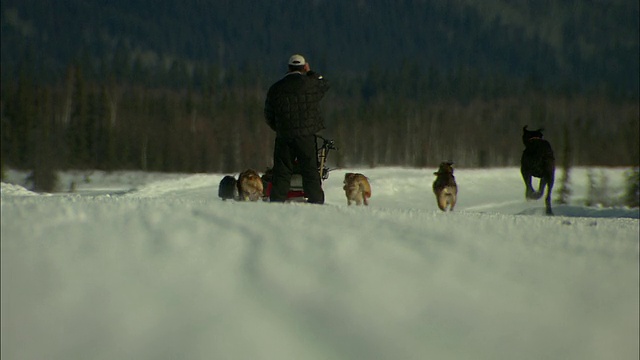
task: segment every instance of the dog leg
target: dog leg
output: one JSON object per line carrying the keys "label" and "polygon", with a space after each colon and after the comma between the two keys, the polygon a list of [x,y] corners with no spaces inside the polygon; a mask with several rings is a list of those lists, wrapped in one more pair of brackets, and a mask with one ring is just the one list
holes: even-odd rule
{"label": "dog leg", "polygon": [[454,202],[452,194],[447,194],[447,203],[448,211],[453,211]]}
{"label": "dog leg", "polygon": [[531,175],[527,175],[525,179],[525,184],[527,188],[526,190],[526,194],[525,195],[527,199],[533,200],[537,200],[541,198],[544,193],[543,191],[544,187],[543,180],[541,179],[538,186],[538,191],[535,191],[532,184],[532,177]]}
{"label": "dog leg", "polygon": [[450,211],[453,211],[456,204],[457,198],[457,196],[453,194],[452,194],[450,198],[451,199],[450,204]]}
{"label": "dog leg", "polygon": [[546,187],[548,182],[546,177],[542,177],[544,178],[540,178],[538,189],[532,196],[533,196],[533,199],[537,200],[541,198],[544,194],[545,188]]}
{"label": "dog leg", "polygon": [[447,212],[446,211],[446,205],[447,207],[446,197],[442,194],[441,194],[437,196],[437,204],[440,210]]}
{"label": "dog leg", "polygon": [[550,191],[547,191],[547,196],[545,200],[545,207],[546,215],[554,215],[551,206],[551,200]]}
{"label": "dog leg", "polygon": [[547,192],[545,200],[546,215],[553,215],[551,205],[552,189],[554,184],[554,180],[553,173],[547,183]]}
{"label": "dog leg", "polygon": [[525,198],[528,199],[534,199],[535,197],[535,192],[532,186],[532,176],[528,174],[524,173],[522,173],[523,179],[525,186]]}

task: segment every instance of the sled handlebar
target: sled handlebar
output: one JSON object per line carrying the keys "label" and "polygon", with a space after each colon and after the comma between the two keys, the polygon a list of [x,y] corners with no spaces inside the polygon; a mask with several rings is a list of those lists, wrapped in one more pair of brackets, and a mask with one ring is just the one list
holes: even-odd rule
{"label": "sled handlebar", "polygon": [[335,146],[335,142],[336,141],[327,139],[319,135],[316,135],[316,138],[322,140],[322,144],[320,148],[319,149],[333,150],[337,150],[339,149]]}

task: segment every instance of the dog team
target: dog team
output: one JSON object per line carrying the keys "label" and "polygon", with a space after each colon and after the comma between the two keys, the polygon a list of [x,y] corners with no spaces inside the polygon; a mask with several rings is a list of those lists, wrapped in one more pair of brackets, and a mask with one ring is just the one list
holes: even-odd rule
{"label": "dog team", "polygon": [[[555,160],[553,151],[548,141],[543,138],[542,129],[531,131],[524,125],[522,139],[525,148],[521,158],[521,173],[525,186],[525,198],[535,200],[540,199],[544,193],[545,186],[547,188],[545,200],[545,210],[547,215],[553,215],[551,207],[551,194],[554,182]],[[432,186],[438,208],[443,211],[453,211],[457,201],[458,187],[454,176],[453,161],[441,162],[438,169],[434,174],[436,178]],[[371,185],[368,178],[364,174],[347,172],[344,177],[343,186],[348,205],[369,205],[368,199],[372,196]],[[256,171],[249,169],[241,173],[235,185],[239,200],[248,201],[256,201],[263,198],[264,186],[261,178]],[[538,191],[534,190],[532,186],[532,176],[540,179]]]}
{"label": "dog team", "polygon": [[[443,162],[436,173],[436,179],[433,184],[433,190],[436,196],[437,203],[439,208],[444,211],[452,211],[456,203],[457,193],[457,186],[453,172],[453,162]],[[347,201],[347,205],[363,205],[368,206],[368,199],[372,196],[371,186],[368,178],[364,175],[360,173],[345,173],[343,188]],[[237,194],[237,199],[241,201],[257,201],[263,199],[264,195],[264,186],[261,177],[255,170],[248,169],[240,173],[238,180],[234,184],[237,188],[232,190]]]}

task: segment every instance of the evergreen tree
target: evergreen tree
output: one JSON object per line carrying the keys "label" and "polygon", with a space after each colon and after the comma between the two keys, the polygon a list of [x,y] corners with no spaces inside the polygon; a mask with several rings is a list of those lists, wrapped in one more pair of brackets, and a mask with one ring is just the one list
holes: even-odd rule
{"label": "evergreen tree", "polygon": [[29,177],[33,184],[33,191],[54,192],[57,188],[59,179],[57,174],[58,164],[58,151],[55,145],[55,135],[53,123],[53,101],[52,96],[49,90],[46,89],[42,91],[36,91],[37,102],[35,110],[37,115],[29,136],[29,147],[32,154],[30,164],[31,172]]}
{"label": "evergreen tree", "polygon": [[614,203],[610,195],[609,179],[605,173],[601,171],[597,178],[593,171],[590,168],[587,173],[588,179],[588,197],[586,203],[587,206],[603,206],[605,207],[612,206]]}
{"label": "evergreen tree", "polygon": [[0,156],[0,180],[4,181],[6,178],[6,168],[5,164],[4,155]]}
{"label": "evergreen tree", "polygon": [[588,169],[587,172],[587,185],[588,183],[587,197],[585,201],[585,205],[588,206],[595,206],[597,203],[597,186],[595,176],[592,169]]}
{"label": "evergreen tree", "polygon": [[624,204],[629,207],[634,208],[640,207],[640,168],[636,167],[626,172],[626,189],[624,197]]}
{"label": "evergreen tree", "polygon": [[560,186],[557,195],[556,203],[561,204],[568,204],[571,195],[570,182],[571,160],[572,153],[570,141],[569,136],[569,130],[567,125],[565,124],[563,128],[563,145],[562,156],[563,154],[562,162],[562,166],[563,174],[560,180]]}

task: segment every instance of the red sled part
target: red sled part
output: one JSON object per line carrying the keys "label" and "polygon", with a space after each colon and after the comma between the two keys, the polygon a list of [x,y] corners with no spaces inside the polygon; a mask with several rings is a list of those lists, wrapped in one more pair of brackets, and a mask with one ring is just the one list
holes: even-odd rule
{"label": "red sled part", "polygon": [[[287,199],[304,198],[305,196],[304,191],[302,190],[290,190],[287,194]],[[267,186],[265,192],[265,197],[269,199],[270,195],[272,188],[272,183],[268,181]]]}

